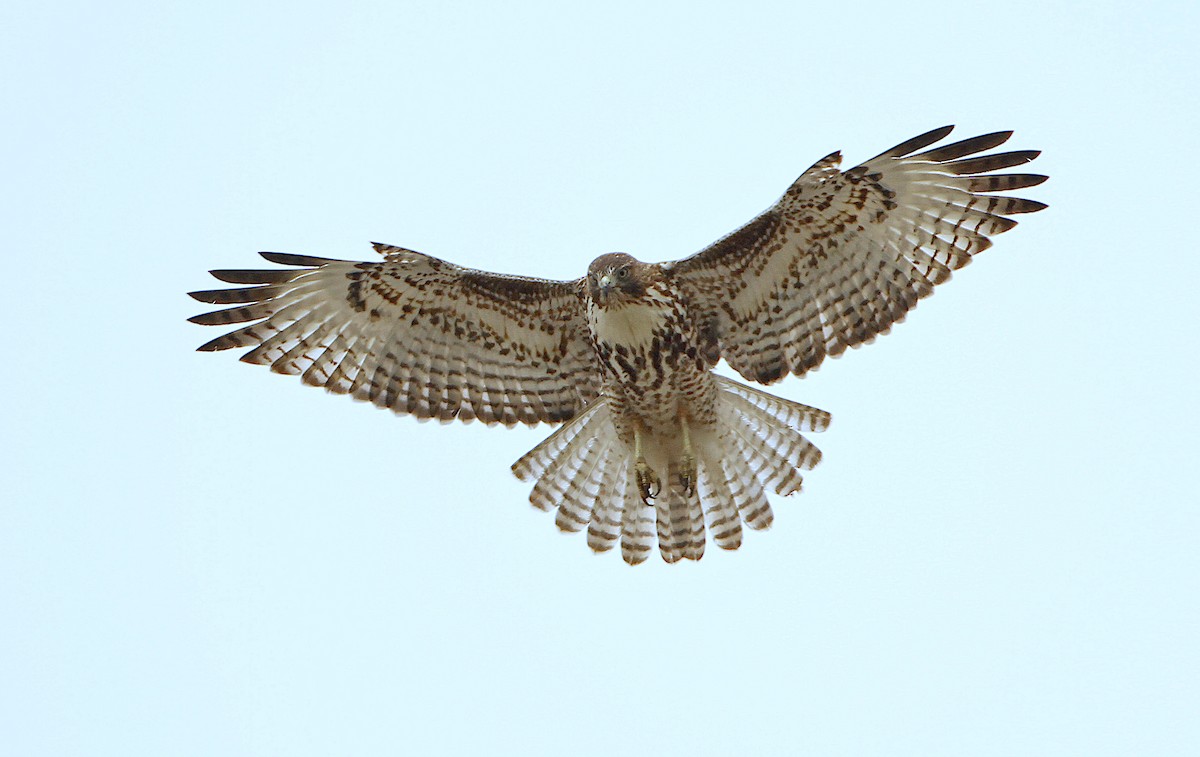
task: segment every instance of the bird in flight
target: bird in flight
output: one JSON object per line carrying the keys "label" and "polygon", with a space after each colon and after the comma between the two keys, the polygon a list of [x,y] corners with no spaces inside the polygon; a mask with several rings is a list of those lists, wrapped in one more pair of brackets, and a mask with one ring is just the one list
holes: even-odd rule
{"label": "bird in flight", "polygon": [[200,346],[201,352],[249,347],[241,360],[401,413],[444,421],[477,419],[488,425],[551,424],[559,428],[511,467],[517,478],[534,483],[529,501],[541,510],[556,510],[556,524],[564,531],[587,530],[587,544],[598,553],[617,547],[630,565],[646,561],[656,544],[665,562],[702,558],[708,535],[723,550],[741,546],[744,525],[761,530],[774,521],[767,491],[785,496],[801,490],[801,472],[818,464],[820,452],[803,434],[827,429],[830,414],[712,372],[721,359],[748,381],[765,384],[806,372],[887,330],[1015,222],[1011,215],[1042,210],[1046,204],[1001,193],[1039,185],[1047,176],[997,172],[1033,161],[1038,151],[988,152],[1010,139],[1007,130],[937,146],[954,127],[946,126],[912,138],[849,170],[840,171],[841,153],[829,154],[803,173],[774,205],[739,229],[688,258],[649,264],[624,253],[601,254],[576,281],[559,281],[474,270],[401,247],[375,243],[382,261],[358,262],[267,251],[261,257],[286,268],[211,271],[220,281],[243,286],[190,293],[198,301],[232,307],[192,317],[202,325],[245,324]]}

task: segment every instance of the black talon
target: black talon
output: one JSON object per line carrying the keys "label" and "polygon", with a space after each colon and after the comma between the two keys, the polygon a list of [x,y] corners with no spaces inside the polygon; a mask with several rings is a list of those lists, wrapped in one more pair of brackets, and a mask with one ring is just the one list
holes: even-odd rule
{"label": "black talon", "polygon": [[650,504],[649,500],[658,496],[661,491],[661,481],[649,466],[643,461],[638,461],[636,469],[636,477],[639,491],[644,503]]}
{"label": "black talon", "polygon": [[694,458],[689,454],[684,457],[681,462],[681,469],[679,473],[679,481],[684,493],[686,497],[691,497],[695,492],[697,470]]}

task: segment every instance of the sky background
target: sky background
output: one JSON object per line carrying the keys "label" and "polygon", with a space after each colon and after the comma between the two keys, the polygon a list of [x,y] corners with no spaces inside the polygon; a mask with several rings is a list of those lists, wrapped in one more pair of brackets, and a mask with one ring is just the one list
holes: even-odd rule
{"label": "sky background", "polygon": [[[0,9],[0,241],[6,262],[0,451],[0,734],[10,755],[648,754],[1011,755],[1200,754],[1200,500],[1196,493],[1196,200],[1200,6],[1193,2],[1107,3],[548,3],[41,3]],[[832,428],[814,439],[826,454],[799,497],[775,500],[776,525],[729,554],[711,547],[700,564],[626,566],[615,553],[592,556],[582,534],[560,535],[508,467],[549,431],[416,423],[194,347],[221,332],[184,321],[204,309],[184,292],[218,286],[205,270],[259,266],[259,249],[371,260],[369,239],[403,245],[477,268],[569,279],[600,253],[621,249],[648,261],[685,257],[752,218],[819,157],[842,148],[849,166],[917,133],[949,123],[963,136],[1015,128],[1012,148],[1046,151],[1031,168],[1053,179],[1022,194],[1051,204],[1009,233],[887,337],[772,391],[833,413]]]}

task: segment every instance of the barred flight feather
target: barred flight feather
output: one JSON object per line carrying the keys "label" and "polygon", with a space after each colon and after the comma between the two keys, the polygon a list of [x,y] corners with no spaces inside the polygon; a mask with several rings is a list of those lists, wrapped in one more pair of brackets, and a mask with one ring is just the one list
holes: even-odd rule
{"label": "barred flight feather", "polygon": [[[853,169],[838,173],[839,152],[826,157],[804,173],[777,204],[747,226],[697,254],[671,265],[671,272],[693,302],[702,302],[708,318],[716,322],[722,356],[742,375],[755,380],[779,378],[778,365],[799,376],[818,366],[824,356],[837,356],[885,331],[974,255],[991,245],[988,236],[1005,232],[1017,223],[1009,215],[1041,211],[1046,204],[1021,198],[983,194],[1039,185],[1046,177],[1032,174],[980,175],[1028,163],[1039,152],[1026,150],[977,155],[1007,142],[1012,132],[996,132],[920,151],[947,136],[953,127],[944,127],[909,140]],[[809,297],[786,299],[777,296],[785,282],[808,292]],[[763,334],[788,334],[787,342],[761,338]],[[741,276],[729,276],[730,269],[745,270]]]}
{"label": "barred flight feather", "polygon": [[[223,282],[253,285],[244,289],[195,291],[192,296],[199,301],[238,306],[192,317],[193,323],[223,325],[258,321],[202,345],[204,352],[251,346],[243,361],[269,365],[275,372],[303,376],[306,382],[420,418],[479,420],[507,425],[561,422],[573,416],[599,392],[576,283],[482,274],[419,253],[381,245],[384,262],[358,263],[311,256],[266,252],[261,256],[274,263],[304,267],[301,271],[219,270],[212,274]],[[497,307],[496,298],[508,296],[523,303],[522,309]]]}

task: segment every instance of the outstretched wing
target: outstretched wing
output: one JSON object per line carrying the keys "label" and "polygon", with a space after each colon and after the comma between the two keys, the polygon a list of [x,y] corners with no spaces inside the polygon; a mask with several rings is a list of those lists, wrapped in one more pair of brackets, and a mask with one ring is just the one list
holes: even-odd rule
{"label": "outstretched wing", "polygon": [[193,298],[207,303],[239,305],[189,319],[204,326],[254,322],[200,346],[203,352],[251,346],[242,361],[268,365],[277,373],[300,375],[305,383],[423,418],[481,420],[487,423],[557,423],[571,418],[597,394],[596,376],[577,283],[500,275],[469,269],[406,249],[376,244],[385,261],[366,263],[275,253],[261,253],[267,260],[301,269],[212,271],[220,281],[255,286],[190,293]]}
{"label": "outstretched wing", "polygon": [[852,169],[839,172],[840,152],[827,156],[803,174],[774,206],[735,232],[687,259],[663,265],[705,319],[706,326],[730,366],[749,379],[769,384],[790,372],[799,376],[831,357],[884,333],[974,255],[992,245],[988,237],[1017,225],[1008,215],[1040,211],[1046,204],[992,193],[1039,185],[1047,176],[992,173],[1034,160],[1037,150],[976,155],[1005,143],[1012,131],[989,134],[916,153],[949,135],[949,126],[913,138]]}

